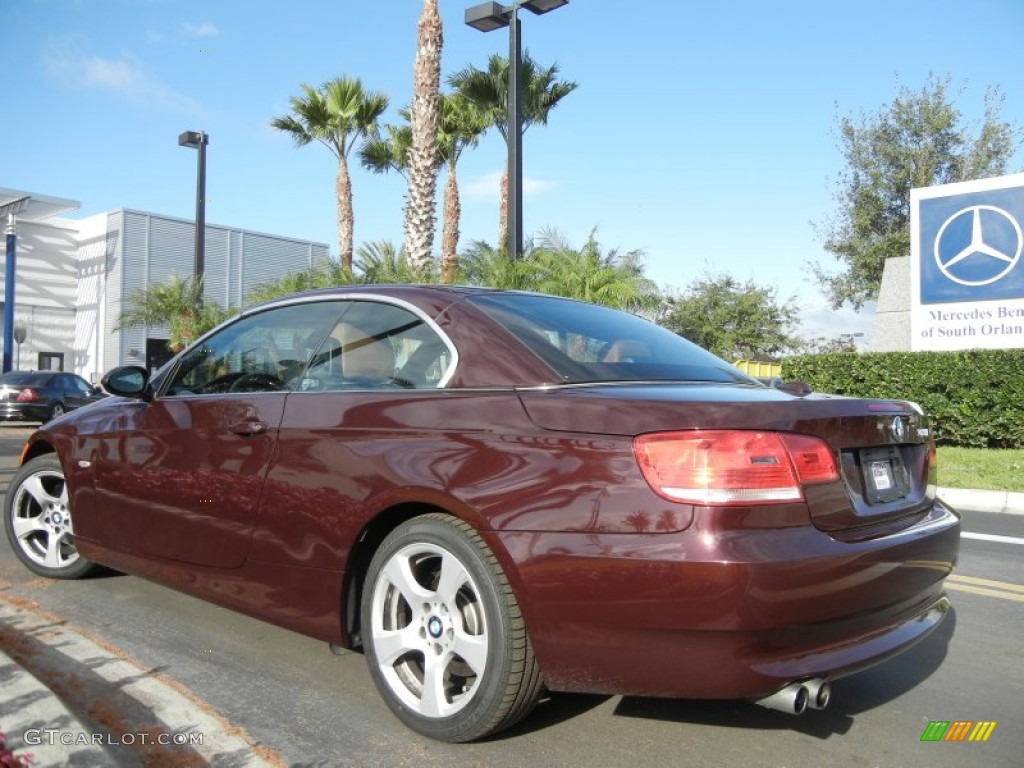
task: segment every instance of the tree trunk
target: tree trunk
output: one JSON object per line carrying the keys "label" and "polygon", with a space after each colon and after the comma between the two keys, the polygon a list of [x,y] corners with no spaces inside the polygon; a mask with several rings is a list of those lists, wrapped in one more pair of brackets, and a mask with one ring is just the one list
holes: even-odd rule
{"label": "tree trunk", "polygon": [[339,261],[346,270],[351,270],[353,254],[353,208],[351,182],[345,157],[340,156],[336,178],[336,193],[339,255]]}
{"label": "tree trunk", "polygon": [[418,48],[414,66],[413,94],[409,112],[412,134],[412,143],[409,151],[408,190],[405,213],[405,242],[406,254],[411,266],[417,269],[426,269],[431,262],[436,210],[436,182],[439,169],[437,146],[441,53],[443,42],[441,21],[436,0],[423,0],[423,11],[418,24]]}
{"label": "tree trunk", "polygon": [[459,224],[461,212],[458,187],[454,162],[450,162],[447,168],[447,175],[444,193],[443,216],[441,279],[442,283],[450,284],[454,279],[457,265],[457,249],[459,234]]}
{"label": "tree trunk", "polygon": [[515,260],[519,254],[511,253],[508,247],[508,189],[509,169],[506,161],[501,183],[499,195],[499,231],[497,249],[500,252],[504,251],[510,260]]}

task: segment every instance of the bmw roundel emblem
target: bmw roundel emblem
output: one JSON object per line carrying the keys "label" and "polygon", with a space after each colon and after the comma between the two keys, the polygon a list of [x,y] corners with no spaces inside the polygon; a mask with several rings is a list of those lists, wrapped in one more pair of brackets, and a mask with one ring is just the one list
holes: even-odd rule
{"label": "bmw roundel emblem", "polygon": [[902,443],[906,439],[907,433],[907,429],[901,417],[896,415],[891,422],[891,431],[895,442]]}

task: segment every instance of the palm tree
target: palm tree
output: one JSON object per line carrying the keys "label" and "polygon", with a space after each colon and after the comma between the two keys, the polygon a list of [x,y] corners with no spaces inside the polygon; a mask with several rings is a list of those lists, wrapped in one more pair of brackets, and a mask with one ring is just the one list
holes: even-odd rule
{"label": "palm tree", "polygon": [[485,241],[475,240],[460,254],[457,266],[457,280],[462,283],[487,287],[517,290],[528,290],[532,288],[531,280],[533,276],[526,266],[529,256],[529,250],[522,259],[511,260],[506,257],[504,251],[494,249]]}
{"label": "palm tree", "polygon": [[327,147],[335,156],[338,162],[336,181],[339,259],[343,268],[350,270],[352,263],[354,221],[351,183],[347,162],[348,154],[357,141],[378,131],[378,119],[388,106],[388,96],[379,92],[365,92],[359,78],[339,77],[322,84],[320,91],[306,84],[301,85],[303,95],[290,97],[292,114],[275,118],[271,122],[272,127],[291,134],[296,146],[304,146],[315,140]]}
{"label": "palm tree", "polygon": [[125,299],[125,306],[115,322],[114,330],[143,326],[169,328],[168,348],[174,352],[178,352],[194,340],[232,315],[234,311],[225,310],[214,302],[203,299],[202,279],[192,276],[184,279],[174,274],[166,282],[151,284],[144,288],[131,290]]}
{"label": "palm tree", "polygon": [[[406,177],[409,151],[412,140],[412,129],[408,124],[397,126],[385,123],[382,131],[366,138],[359,151],[361,164],[366,168],[376,173],[387,173],[393,170]],[[408,111],[404,109],[399,111],[400,116],[408,121]]]}
{"label": "palm tree", "polygon": [[356,268],[361,274],[361,282],[375,284],[396,283],[437,283],[433,259],[424,265],[417,265],[408,259],[403,249],[399,249],[390,241],[383,240],[361,245],[356,254]]}
{"label": "palm tree", "polygon": [[307,290],[350,284],[356,281],[351,271],[346,269],[337,261],[331,260],[325,263],[298,272],[288,273],[277,279],[259,284],[246,293],[245,302],[246,306],[250,306],[283,296]]}
{"label": "palm tree", "polygon": [[[509,132],[507,100],[508,90],[508,59],[496,54],[489,57],[487,71],[478,70],[471,65],[451,76],[448,81],[451,86],[485,113],[491,126],[495,127],[507,145]],[[575,82],[556,79],[559,71],[557,63],[546,69],[540,69],[527,50],[523,56],[521,73],[522,95],[520,106],[524,133],[533,124],[546,124],[551,110],[579,85]],[[499,243],[506,243],[508,203],[507,194],[509,169],[506,162],[501,185],[499,219]],[[518,254],[508,254],[509,258],[516,258]]]}
{"label": "palm tree", "polygon": [[639,250],[622,253],[615,249],[605,253],[596,239],[596,232],[592,231],[582,248],[577,249],[571,246],[567,238],[556,230],[546,229],[518,263],[520,267],[518,287],[549,294],[563,296],[633,312],[652,310],[660,304],[661,296],[657,284],[644,276],[643,255]]}
{"label": "palm tree", "polygon": [[443,203],[443,222],[441,256],[441,282],[450,284],[455,279],[461,207],[456,170],[457,163],[464,149],[476,145],[490,124],[485,113],[461,94],[457,92],[449,95],[441,94],[441,119],[438,134],[438,146],[439,154],[447,169]]}
{"label": "palm tree", "polygon": [[438,169],[437,156],[437,133],[439,121],[439,99],[441,52],[443,43],[442,26],[436,0],[424,0],[423,9],[418,26],[418,44],[414,67],[413,95],[409,111],[412,140],[408,156],[408,191],[404,220],[406,253],[412,267],[423,271],[432,260],[436,202],[435,195]]}
{"label": "palm tree", "polygon": [[[466,147],[475,145],[490,125],[485,116],[475,105],[458,93],[446,94],[440,95],[440,118],[436,141],[437,153],[435,162],[439,166],[443,163],[447,169],[443,206],[443,227],[441,257],[441,281],[451,283],[455,278],[461,209],[456,171],[458,160]],[[377,173],[387,173],[393,170],[404,176],[407,174],[409,153],[412,139],[412,127],[407,124],[402,126],[386,125],[381,133],[366,140],[360,149],[360,157],[363,166]],[[411,115],[406,108],[398,113],[408,122]]]}

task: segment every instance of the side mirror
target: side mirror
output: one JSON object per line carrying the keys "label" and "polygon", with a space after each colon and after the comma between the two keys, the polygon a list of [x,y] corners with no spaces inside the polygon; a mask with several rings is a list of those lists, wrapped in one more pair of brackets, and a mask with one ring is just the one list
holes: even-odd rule
{"label": "side mirror", "polygon": [[123,366],[111,370],[102,378],[101,383],[104,389],[113,394],[119,396],[149,400],[152,396],[149,386],[149,371],[141,366]]}

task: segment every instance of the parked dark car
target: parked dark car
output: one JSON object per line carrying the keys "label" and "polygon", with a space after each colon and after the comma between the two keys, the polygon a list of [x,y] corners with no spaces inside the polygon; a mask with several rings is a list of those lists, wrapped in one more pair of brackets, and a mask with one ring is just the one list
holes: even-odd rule
{"label": "parked dark car", "polygon": [[958,558],[960,516],[936,498],[934,445],[927,417],[910,402],[793,394],[763,385],[675,334],[627,313],[544,295],[453,287],[365,286],[310,292],[251,309],[202,338],[153,375],[138,367],[115,368],[103,381],[115,396],[34,432],[6,498],[5,525],[15,553],[37,575],[75,579],[102,563],[362,653],[381,695],[399,718],[421,734],[453,742],[480,738],[520,720],[547,690],[674,697],[748,699],[793,713],[828,705],[831,681],[893,657],[928,635],[950,609],[943,582]]}
{"label": "parked dark car", "polygon": [[106,393],[99,387],[92,385],[83,378],[73,373],[43,370],[39,371],[15,371],[0,375],[0,419],[46,422],[72,410],[106,397]]}

